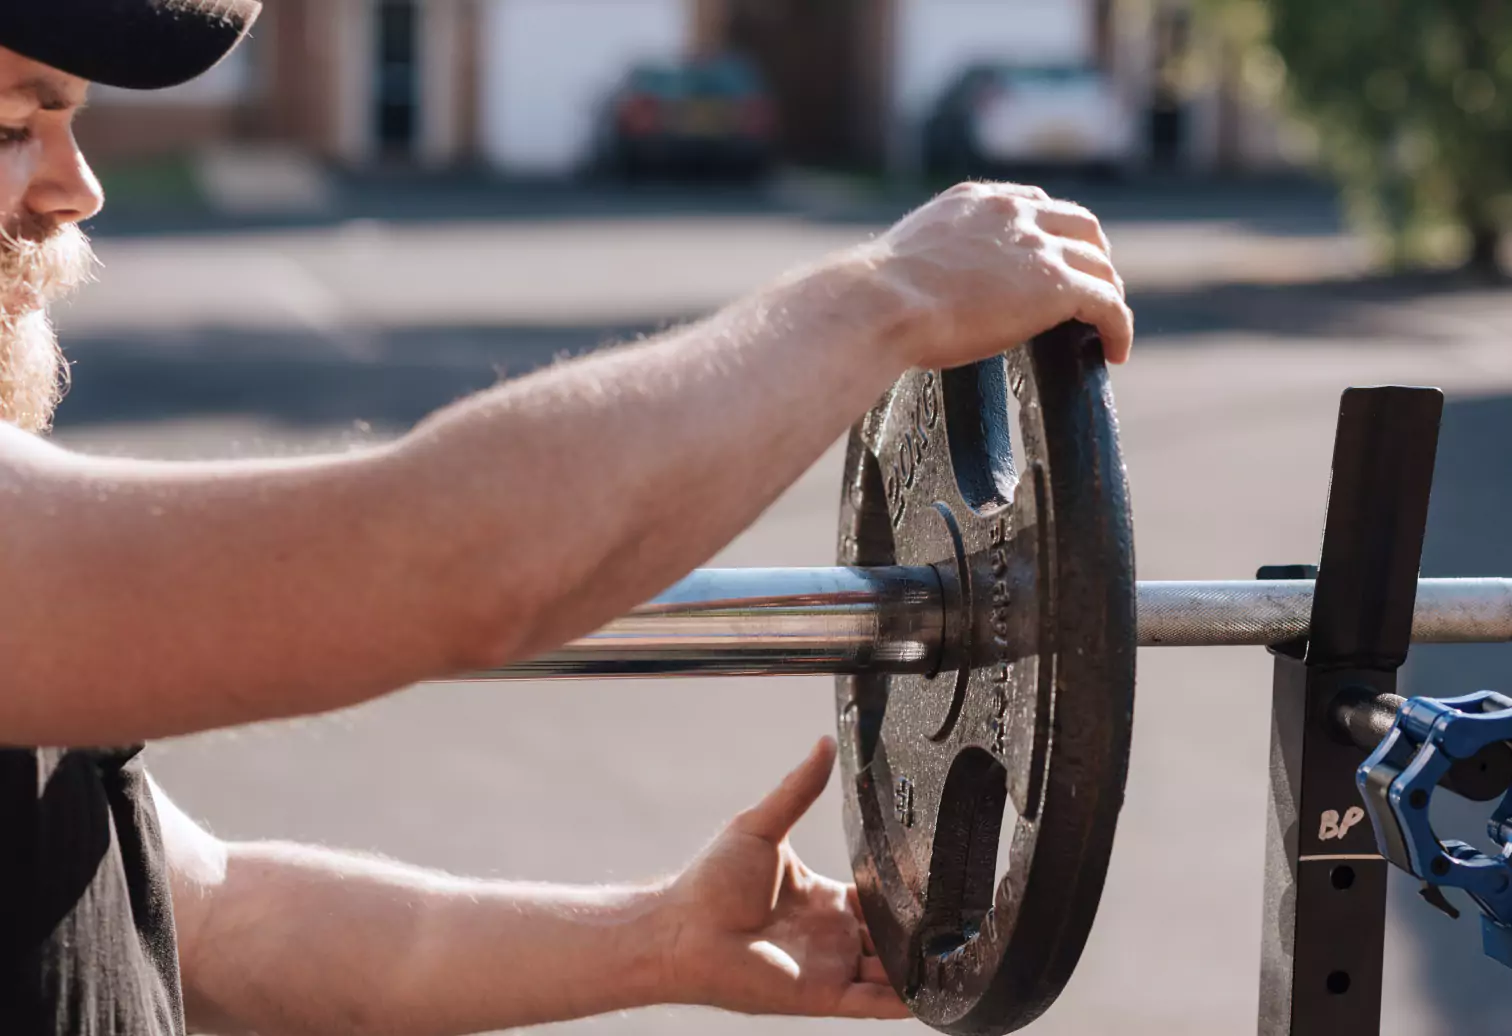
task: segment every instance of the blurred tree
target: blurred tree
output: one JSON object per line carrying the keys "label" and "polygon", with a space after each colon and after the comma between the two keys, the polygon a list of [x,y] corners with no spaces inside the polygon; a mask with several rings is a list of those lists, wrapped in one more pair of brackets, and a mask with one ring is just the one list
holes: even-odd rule
{"label": "blurred tree", "polygon": [[1396,265],[1425,259],[1435,234],[1450,226],[1460,234],[1468,266],[1480,272],[1499,273],[1498,248],[1512,213],[1512,4],[1506,0],[1196,0],[1224,33],[1247,44],[1246,63],[1262,73],[1272,65],[1292,106],[1316,131],[1321,155],[1339,178],[1352,212],[1386,235]]}

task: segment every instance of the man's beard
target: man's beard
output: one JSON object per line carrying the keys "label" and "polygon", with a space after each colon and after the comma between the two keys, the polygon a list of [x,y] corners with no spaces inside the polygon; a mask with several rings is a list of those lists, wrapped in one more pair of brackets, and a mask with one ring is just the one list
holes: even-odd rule
{"label": "man's beard", "polygon": [[50,303],[62,298],[90,277],[96,260],[85,234],[74,224],[55,225],[39,217],[27,217],[0,233],[0,420],[34,433],[47,430],[68,383],[68,374],[47,309]]}

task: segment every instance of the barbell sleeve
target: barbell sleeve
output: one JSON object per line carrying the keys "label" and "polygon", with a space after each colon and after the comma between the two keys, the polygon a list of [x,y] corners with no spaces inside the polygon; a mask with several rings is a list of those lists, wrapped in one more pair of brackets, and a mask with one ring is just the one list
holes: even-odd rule
{"label": "barbell sleeve", "polygon": [[[479,680],[510,680],[623,676],[799,675],[927,672],[939,656],[946,627],[941,579],[931,566],[870,568],[703,569],[599,631],[538,658],[473,676]],[[1304,637],[1309,630],[1314,584],[1311,580],[1139,582],[1137,593],[1139,646],[1268,646]],[[1512,578],[1422,579],[1418,587],[1413,630],[1414,643],[1512,642]]]}

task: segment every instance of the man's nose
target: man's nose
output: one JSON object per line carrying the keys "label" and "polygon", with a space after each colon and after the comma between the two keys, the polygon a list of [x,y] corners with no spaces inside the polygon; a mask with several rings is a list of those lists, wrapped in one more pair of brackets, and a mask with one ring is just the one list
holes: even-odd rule
{"label": "man's nose", "polygon": [[66,132],[45,143],[43,156],[27,194],[26,202],[28,209],[56,224],[81,222],[95,216],[103,208],[104,198],[102,187],[70,132]]}

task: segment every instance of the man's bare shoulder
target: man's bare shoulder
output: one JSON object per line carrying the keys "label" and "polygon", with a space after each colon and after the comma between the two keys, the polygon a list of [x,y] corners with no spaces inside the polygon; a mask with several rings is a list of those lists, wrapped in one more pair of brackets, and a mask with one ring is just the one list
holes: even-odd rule
{"label": "man's bare shoulder", "polygon": [[56,519],[74,496],[86,490],[91,471],[88,459],[33,434],[0,422],[0,571],[8,580],[15,574],[15,566],[26,564],[39,546],[35,539],[63,531]]}
{"label": "man's bare shoulder", "polygon": [[17,476],[23,473],[45,474],[48,468],[54,468],[60,475],[76,455],[32,433],[24,431],[4,422],[0,422],[0,477]]}
{"label": "man's bare shoulder", "polygon": [[51,498],[59,494],[87,494],[94,503],[107,503],[109,498],[102,490],[107,486],[149,485],[154,482],[184,481],[186,476],[210,474],[209,467],[118,457],[92,455],[67,448],[37,434],[0,422],[0,507],[12,515],[34,511],[45,511]]}

